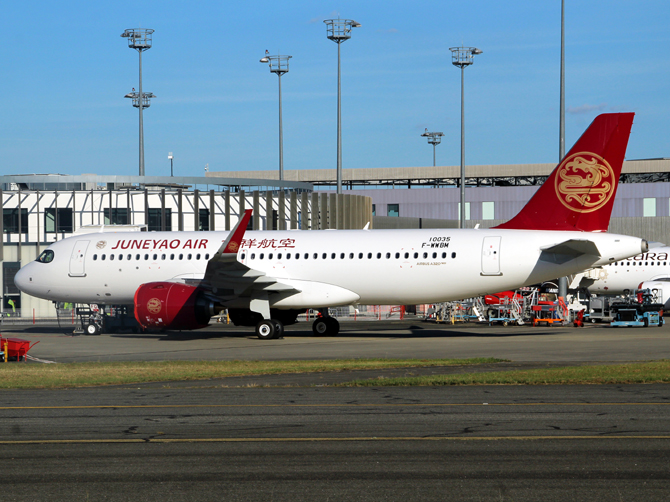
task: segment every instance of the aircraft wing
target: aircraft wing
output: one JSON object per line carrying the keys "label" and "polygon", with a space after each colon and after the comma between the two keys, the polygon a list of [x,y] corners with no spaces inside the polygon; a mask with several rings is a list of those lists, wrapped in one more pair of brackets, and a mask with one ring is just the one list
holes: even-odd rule
{"label": "aircraft wing", "polygon": [[237,261],[237,254],[253,210],[249,209],[245,211],[243,216],[213,257],[209,260],[201,286],[207,288],[219,299],[225,302],[226,299],[242,296],[248,296],[255,291],[279,291],[286,292],[290,291],[299,292],[294,287],[280,283],[275,278],[268,276],[263,272],[249,267]]}

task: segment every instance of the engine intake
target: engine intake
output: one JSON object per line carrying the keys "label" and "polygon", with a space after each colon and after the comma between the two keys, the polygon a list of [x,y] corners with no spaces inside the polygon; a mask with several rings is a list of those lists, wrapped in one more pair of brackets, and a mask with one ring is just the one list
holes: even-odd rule
{"label": "engine intake", "polygon": [[189,285],[167,282],[154,282],[141,285],[137,290],[134,297],[135,317],[139,324],[144,328],[164,328],[182,330],[190,330],[204,328],[209,324],[210,319],[216,312],[214,303],[206,297],[202,289]]}

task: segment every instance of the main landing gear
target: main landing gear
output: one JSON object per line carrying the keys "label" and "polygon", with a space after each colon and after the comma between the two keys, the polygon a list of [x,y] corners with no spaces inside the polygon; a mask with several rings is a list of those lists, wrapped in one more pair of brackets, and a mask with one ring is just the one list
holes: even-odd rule
{"label": "main landing gear", "polygon": [[257,335],[259,339],[274,339],[283,338],[284,328],[283,324],[276,320],[268,319],[270,320],[263,320],[258,323],[255,330]]}
{"label": "main landing gear", "polygon": [[336,336],[339,332],[340,327],[338,322],[335,318],[328,316],[321,316],[315,320],[312,326],[313,332],[316,336]]}

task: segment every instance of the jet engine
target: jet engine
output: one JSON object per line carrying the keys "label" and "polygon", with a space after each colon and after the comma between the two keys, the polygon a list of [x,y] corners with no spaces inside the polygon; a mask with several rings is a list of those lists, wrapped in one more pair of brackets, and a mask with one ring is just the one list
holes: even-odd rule
{"label": "jet engine", "polygon": [[137,290],[134,297],[135,317],[139,324],[144,328],[164,328],[180,330],[190,330],[203,328],[207,326],[211,317],[216,313],[216,304],[207,298],[202,289],[192,286],[178,283],[164,282],[154,282],[141,285]]}

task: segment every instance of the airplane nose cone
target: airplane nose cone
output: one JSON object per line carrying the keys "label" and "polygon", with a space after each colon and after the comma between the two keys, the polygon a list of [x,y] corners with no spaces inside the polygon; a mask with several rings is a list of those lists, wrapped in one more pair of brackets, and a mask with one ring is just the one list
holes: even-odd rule
{"label": "airplane nose cone", "polygon": [[30,263],[20,269],[16,274],[14,278],[14,282],[18,289],[22,292],[30,294],[32,289],[31,287],[33,279],[31,274],[30,267]]}

